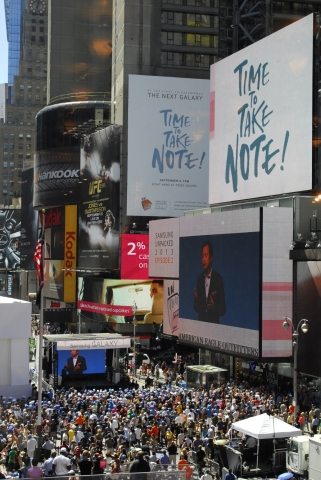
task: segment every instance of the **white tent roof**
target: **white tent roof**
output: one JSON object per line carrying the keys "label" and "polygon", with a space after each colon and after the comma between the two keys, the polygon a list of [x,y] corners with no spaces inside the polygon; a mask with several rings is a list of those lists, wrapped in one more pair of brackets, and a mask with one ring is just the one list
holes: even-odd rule
{"label": "white tent roof", "polygon": [[301,430],[296,428],[277,418],[264,413],[260,415],[251,417],[244,420],[239,421],[232,424],[232,427],[236,430],[257,439],[280,438],[302,435]]}

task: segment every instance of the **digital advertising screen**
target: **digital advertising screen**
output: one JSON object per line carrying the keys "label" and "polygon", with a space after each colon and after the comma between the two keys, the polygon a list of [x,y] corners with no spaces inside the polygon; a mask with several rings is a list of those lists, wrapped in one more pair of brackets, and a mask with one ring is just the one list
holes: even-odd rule
{"label": "digital advertising screen", "polygon": [[147,280],[149,277],[148,273],[149,257],[149,234],[121,234],[121,278],[124,280],[128,279]]}
{"label": "digital advertising screen", "polygon": [[161,217],[182,217],[185,210],[208,207],[208,163],[209,87],[209,80],[138,75],[129,75],[128,122],[128,168],[127,215]]}
{"label": "digital advertising screen", "polygon": [[178,278],[179,272],[179,226],[180,219],[172,218],[174,219],[158,220],[149,222],[149,276],[153,277]]}
{"label": "digital advertising screen", "polygon": [[284,316],[292,317],[293,287],[293,261],[289,259],[289,239],[291,239],[293,234],[293,213],[292,208],[263,208],[262,237],[262,358],[289,357],[292,353],[292,342],[290,329],[287,331],[283,329]]}
{"label": "digital advertising screen", "polygon": [[22,189],[21,212],[21,268],[27,270],[35,270],[35,263],[33,258],[38,237],[38,224],[39,212],[33,208],[34,171],[33,168],[22,171]]}
{"label": "digital advertising screen", "polygon": [[120,144],[121,126],[113,125],[84,138],[80,158],[81,202],[79,206],[78,266],[80,268],[110,269],[119,267],[119,212],[120,190]]}
{"label": "digital advertising screen", "polygon": [[179,339],[197,345],[236,355],[259,357],[259,336],[261,312],[260,300],[261,296],[261,269],[260,208],[250,210],[236,211],[180,218],[180,237],[179,254],[180,258],[179,275]]}
{"label": "digital advertising screen", "polygon": [[164,304],[163,327],[163,333],[167,335],[178,336],[179,332],[179,280],[164,280]]}
{"label": "digital advertising screen", "polygon": [[58,371],[60,375],[82,375],[100,373],[106,373],[106,354],[105,350],[58,350]]}
{"label": "digital advertising screen", "polygon": [[313,51],[313,15],[309,15],[226,58],[211,66],[210,91],[210,136],[209,185],[209,204],[214,204],[309,190],[312,188],[312,136],[311,121],[312,117]]}
{"label": "digital advertising screen", "polygon": [[160,279],[138,280],[128,280],[100,279],[96,281],[88,277],[78,278],[78,308],[85,311],[85,315],[98,321],[109,323],[127,323],[131,324],[133,321],[133,306],[136,305],[136,322],[142,324],[161,324],[163,321],[164,281]]}

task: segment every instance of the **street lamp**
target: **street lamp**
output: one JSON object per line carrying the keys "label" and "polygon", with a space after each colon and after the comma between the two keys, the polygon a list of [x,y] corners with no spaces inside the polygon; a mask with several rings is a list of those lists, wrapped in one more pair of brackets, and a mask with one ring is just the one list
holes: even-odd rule
{"label": "street lamp", "polygon": [[136,318],[137,306],[135,300],[133,303],[132,309],[133,307],[133,316],[134,334],[134,341],[133,358],[133,376],[135,379],[136,375]]}
{"label": "street lamp", "polygon": [[293,356],[294,367],[293,370],[293,386],[294,394],[293,398],[294,406],[294,421],[296,421],[297,411],[297,361],[298,345],[299,329],[300,325],[303,333],[307,333],[309,328],[307,319],[301,319],[295,329],[293,322],[288,316],[284,317],[283,328],[286,330],[288,330],[290,326],[290,321],[292,326],[292,334]]}

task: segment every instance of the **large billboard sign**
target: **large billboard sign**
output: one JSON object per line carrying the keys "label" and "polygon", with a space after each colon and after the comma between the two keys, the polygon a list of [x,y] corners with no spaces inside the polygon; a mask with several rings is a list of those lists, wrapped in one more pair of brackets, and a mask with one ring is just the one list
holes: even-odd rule
{"label": "large billboard sign", "polygon": [[206,186],[208,181],[208,135],[209,113],[209,80],[129,75],[128,146],[128,174],[127,215],[177,217],[185,215],[183,211],[206,207],[208,203],[208,191]]}
{"label": "large billboard sign", "polygon": [[121,126],[113,125],[84,138],[80,159],[81,201],[79,208],[78,266],[82,268],[97,269],[109,269],[118,268],[119,238],[119,207],[120,185],[120,142]]}
{"label": "large billboard sign", "polygon": [[86,317],[92,318],[100,322],[115,323],[133,323],[133,306],[136,305],[136,319],[139,324],[146,324],[153,325],[153,323],[161,324],[163,320],[164,284],[163,280],[154,279],[144,280],[133,280],[95,279],[87,277],[79,278],[79,292],[78,309],[86,311]]}
{"label": "large billboard sign", "polygon": [[179,219],[173,218],[173,219],[150,221],[149,226],[149,275],[151,277],[178,278],[179,272]]}
{"label": "large billboard sign", "polygon": [[[292,263],[289,259],[289,238],[292,238],[293,222],[293,213],[291,208],[254,208],[202,215],[188,216],[177,219],[179,226],[176,231],[179,242],[179,249],[175,253],[175,258],[178,269],[178,277],[167,275],[171,272],[170,265],[154,262],[153,273],[157,276],[164,276],[164,333],[176,336],[183,342],[242,357],[272,359],[291,356],[291,335],[282,328],[283,317],[290,314],[292,307]],[[159,248],[154,241],[155,233],[170,232],[172,219],[151,222],[150,258],[158,258],[155,252]]]}
{"label": "large billboard sign", "polygon": [[21,210],[17,209],[5,209],[0,211],[0,268],[13,270],[20,267],[20,253],[21,231]]}
{"label": "large billboard sign", "polygon": [[312,131],[311,126],[312,104],[313,16],[310,15],[213,65],[211,69],[210,92],[210,150],[209,173],[209,203],[214,204],[308,190],[312,188]]}
{"label": "large billboard sign", "polygon": [[38,151],[34,157],[34,207],[46,207],[54,205],[76,204],[79,200],[79,151],[74,152]]}
{"label": "large billboard sign", "polygon": [[210,215],[195,216],[192,220],[188,217],[180,218],[180,243],[179,292],[179,338],[193,344],[243,356],[259,357],[260,299],[260,208],[242,211],[218,213]]}
{"label": "large billboard sign", "polygon": [[21,269],[30,270],[35,270],[35,263],[33,258],[38,237],[38,219],[39,215],[38,211],[33,208],[33,187],[34,173],[33,168],[22,171],[22,190],[21,213]]}
{"label": "large billboard sign", "polygon": [[149,234],[121,234],[121,277],[123,280],[132,279],[146,280],[149,278],[148,274],[149,252]]}

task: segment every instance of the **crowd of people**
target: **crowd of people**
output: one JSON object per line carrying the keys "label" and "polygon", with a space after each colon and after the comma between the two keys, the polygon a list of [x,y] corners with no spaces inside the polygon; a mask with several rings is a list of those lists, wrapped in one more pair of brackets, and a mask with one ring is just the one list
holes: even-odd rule
{"label": "crowd of people", "polygon": [[231,441],[236,434],[231,426],[233,422],[266,412],[296,426],[316,432],[320,429],[320,410],[317,398],[310,395],[308,403],[306,396],[301,396],[302,407],[297,419],[293,419],[292,395],[279,393],[263,386],[255,390],[247,384],[230,379],[228,383],[213,384],[207,389],[186,389],[168,383],[157,388],[153,387],[144,388],[138,385],[134,388],[95,390],[59,389],[43,399],[41,422],[41,449],[37,455],[38,438],[36,389],[34,387],[34,398],[10,398],[0,397],[0,428],[1,478],[13,477],[32,478],[78,474],[83,475],[95,474],[100,475],[127,472],[155,472],[173,468],[186,471],[186,478],[192,475],[193,468],[198,469],[199,477],[207,480],[213,477],[207,471],[207,466],[214,457],[214,442],[218,437]]}

